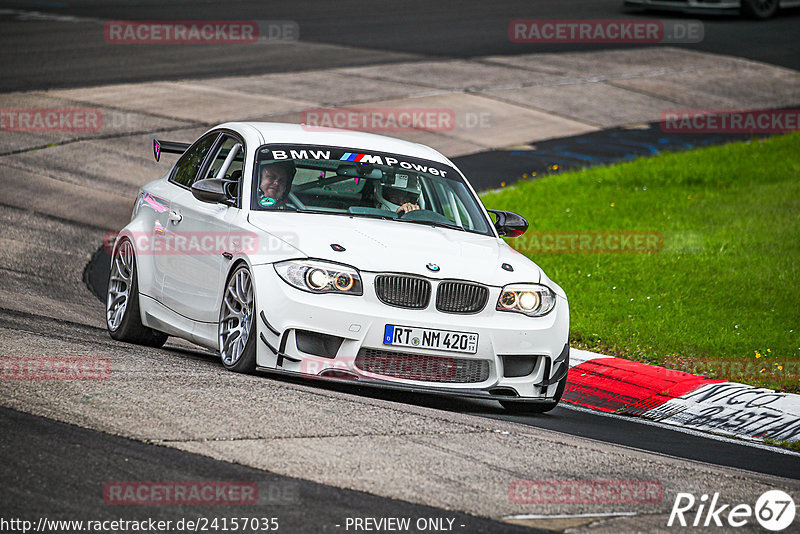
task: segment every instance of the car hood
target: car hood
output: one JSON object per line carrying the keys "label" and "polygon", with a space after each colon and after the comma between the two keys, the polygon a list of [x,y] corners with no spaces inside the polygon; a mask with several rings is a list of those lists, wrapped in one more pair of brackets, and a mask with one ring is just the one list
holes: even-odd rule
{"label": "car hood", "polygon": [[[298,251],[297,257],[324,259],[353,266],[362,271],[411,273],[431,278],[469,280],[496,286],[519,282],[539,283],[543,274],[538,266],[498,238],[450,229],[405,222],[339,215],[305,214],[290,212],[251,212],[248,219],[253,226],[281,239]],[[428,263],[439,266],[439,271],[429,270]],[[338,252],[332,249],[333,244],[343,247],[344,251]],[[503,270],[503,263],[509,264],[514,271]]]}

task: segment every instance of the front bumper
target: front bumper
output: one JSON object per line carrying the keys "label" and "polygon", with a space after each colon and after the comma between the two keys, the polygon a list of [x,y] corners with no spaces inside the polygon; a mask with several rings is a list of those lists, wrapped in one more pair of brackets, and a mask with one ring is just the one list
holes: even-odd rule
{"label": "front bumper", "polygon": [[[379,301],[374,290],[374,273],[361,272],[365,295],[312,294],[297,289],[280,280],[272,265],[252,266],[256,292],[258,335],[257,365],[260,369],[327,379],[351,379],[367,385],[499,400],[513,399],[534,402],[552,402],[560,379],[568,371],[568,302],[559,296],[553,310],[547,316],[535,318],[515,313],[499,312],[494,309],[501,287],[491,287],[488,303],[481,312],[469,315],[445,313],[436,310],[433,298],[427,309],[415,310],[389,306]],[[477,333],[479,337],[476,354],[382,345],[385,324]],[[380,354],[384,362],[395,357],[398,361],[431,362],[449,361],[462,367],[480,367],[484,370],[479,379],[461,382],[453,381],[451,375],[441,380],[435,376],[419,379],[369,372],[363,364],[364,353]],[[319,355],[298,350],[298,331],[323,334],[341,339],[341,344],[330,353]],[[504,363],[516,357],[532,358],[534,363],[531,371],[523,376],[506,376]],[[435,293],[437,281],[431,278]]]}

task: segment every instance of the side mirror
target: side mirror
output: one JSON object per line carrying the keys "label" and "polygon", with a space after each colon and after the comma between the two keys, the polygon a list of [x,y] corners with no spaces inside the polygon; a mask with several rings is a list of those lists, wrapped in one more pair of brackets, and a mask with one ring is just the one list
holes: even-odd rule
{"label": "side mirror", "polygon": [[231,199],[228,194],[225,187],[225,180],[214,178],[209,178],[195,181],[191,187],[192,193],[194,197],[203,202],[212,203],[229,203]]}
{"label": "side mirror", "polygon": [[503,237],[517,237],[525,233],[528,227],[528,223],[525,218],[515,213],[506,211],[494,210],[486,210],[496,216],[495,227],[498,231],[499,235]]}

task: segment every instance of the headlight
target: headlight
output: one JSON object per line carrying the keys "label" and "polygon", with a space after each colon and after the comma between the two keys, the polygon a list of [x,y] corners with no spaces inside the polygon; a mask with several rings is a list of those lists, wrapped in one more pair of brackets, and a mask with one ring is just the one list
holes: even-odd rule
{"label": "headlight", "polygon": [[356,295],[363,295],[362,284],[358,270],[349,266],[316,260],[290,260],[273,264],[277,274],[287,283],[299,289],[314,293],[336,293]]}
{"label": "headlight", "polygon": [[505,311],[522,313],[529,316],[543,316],[550,312],[554,307],[556,300],[556,295],[551,289],[545,286],[537,284],[514,284],[504,287],[497,302],[496,309],[499,311]]}

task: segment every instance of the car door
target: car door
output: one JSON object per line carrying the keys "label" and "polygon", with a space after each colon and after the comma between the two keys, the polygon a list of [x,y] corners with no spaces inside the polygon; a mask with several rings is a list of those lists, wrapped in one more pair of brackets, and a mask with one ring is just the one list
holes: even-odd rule
{"label": "car door", "polygon": [[156,299],[164,304],[164,283],[166,274],[177,269],[179,260],[176,256],[176,251],[168,239],[175,234],[167,233],[176,215],[170,210],[173,201],[190,187],[219,136],[219,132],[213,132],[202,137],[183,153],[173,168],[167,183],[165,187],[161,189],[161,207],[154,223],[151,252],[153,254],[154,278],[156,289]]}
{"label": "car door", "polygon": [[218,304],[220,291],[226,271],[228,259],[226,255],[232,252],[230,244],[230,223],[238,208],[227,204],[202,202],[195,198],[191,191],[191,184],[200,179],[217,177],[223,170],[229,177],[237,165],[240,170],[243,147],[242,141],[230,134],[223,133],[217,139],[190,184],[183,184],[171,201],[166,236],[167,241],[173,245],[174,253],[166,256],[163,291],[163,303],[174,311],[192,320],[208,323],[217,322],[219,313]]}

